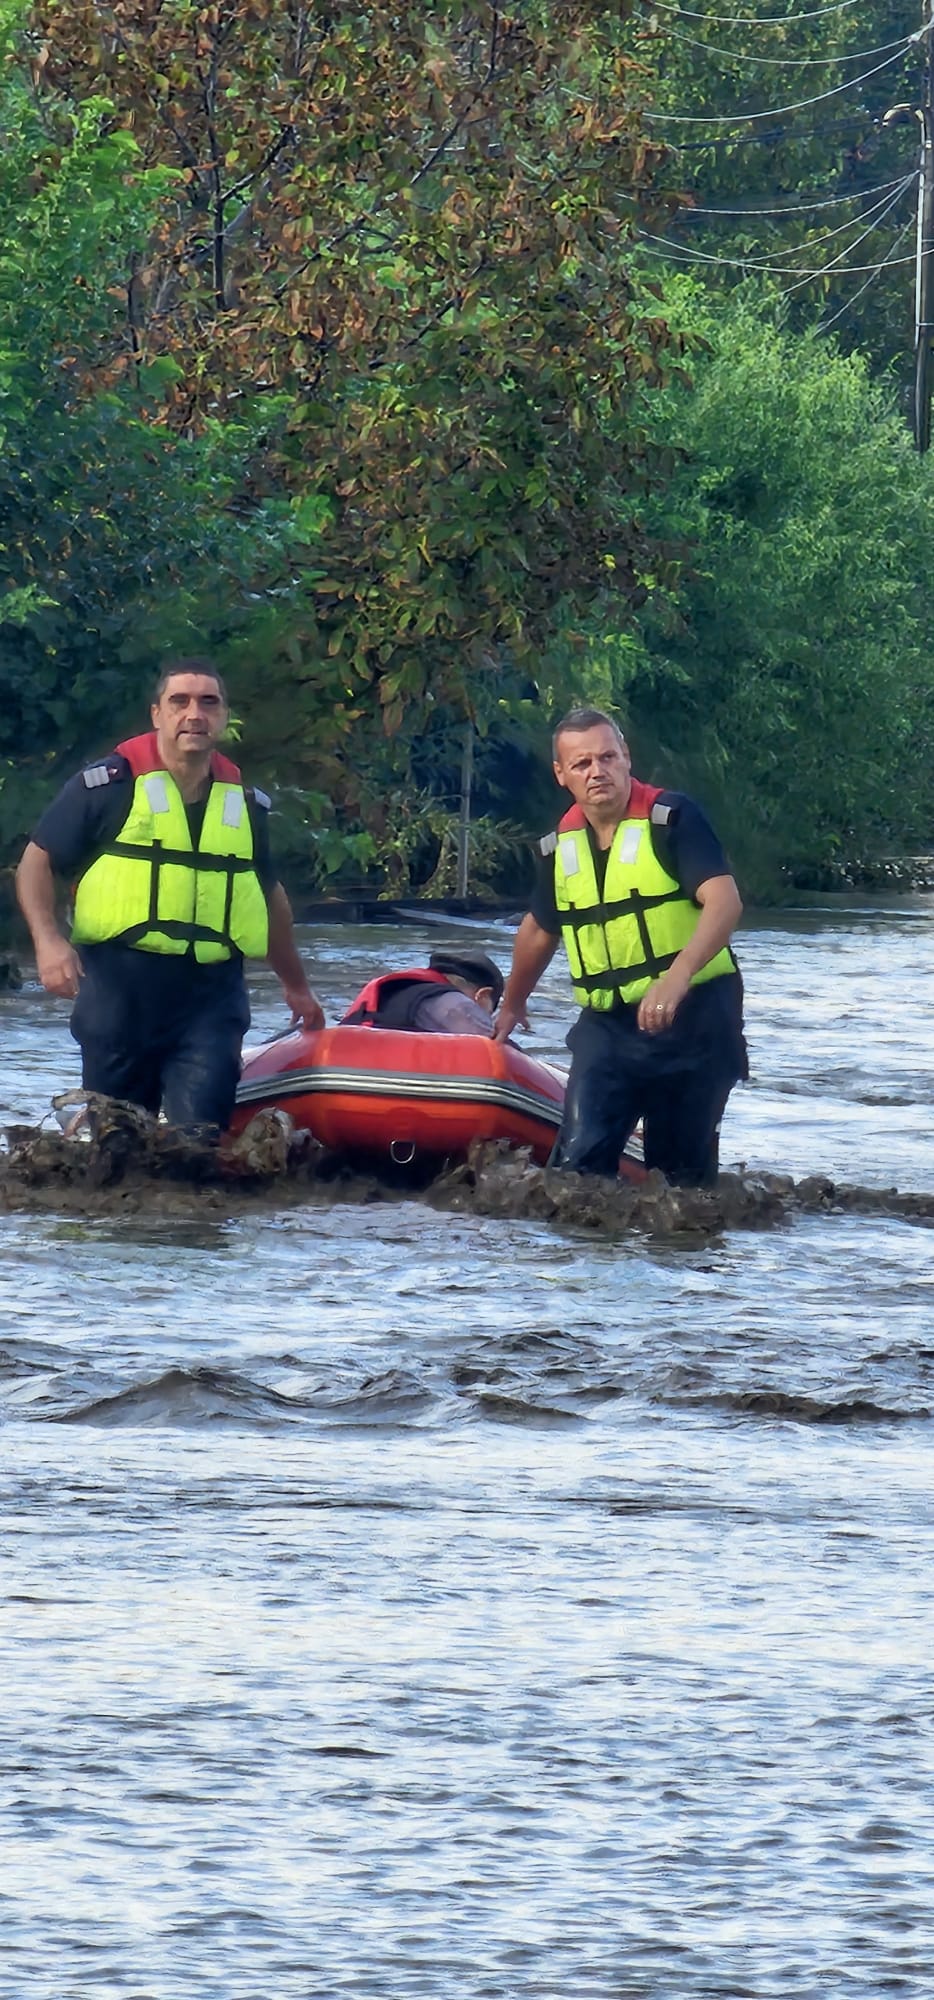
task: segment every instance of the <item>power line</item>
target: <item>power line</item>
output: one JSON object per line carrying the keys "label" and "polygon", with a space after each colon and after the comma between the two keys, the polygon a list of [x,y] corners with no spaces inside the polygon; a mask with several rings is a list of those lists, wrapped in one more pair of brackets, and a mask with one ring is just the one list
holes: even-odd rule
{"label": "power line", "polygon": [[894,240],[888,253],[874,269],[852,297],[828,319],[819,323],[817,331],[824,334],[836,323],[855,305],[890,263],[895,261],[891,253],[898,248],[908,234],[915,226],[915,219],[912,215],[907,221]]}
{"label": "power line", "polygon": [[717,47],[699,38],[682,33],[675,29],[668,29],[668,33],[671,39],[729,62],[748,63],[781,68],[816,67],[826,69],[833,64],[866,59],[896,49],[903,50],[907,45],[904,37],[869,49],[804,58],[794,58],[786,56],[764,56]]}
{"label": "power line", "polygon": [[[796,199],[776,206],[735,208],[702,206],[693,202],[687,203],[679,210],[678,220],[690,219],[695,216],[716,217],[785,217],[861,200],[876,194],[883,194],[896,187],[900,188],[906,183],[900,178],[874,187],[814,200]],[[652,196],[683,198],[684,189],[656,190]]]}
{"label": "power line", "polygon": [[[799,143],[832,135],[845,134],[853,137],[853,119],[841,119],[803,131],[793,131],[780,126],[772,131],[759,133],[714,135],[702,140],[693,141],[671,140],[670,151],[677,156],[692,151],[706,152],[718,147],[759,146],[773,146],[778,142]],[[878,124],[878,119],[870,119],[870,126]]]}
{"label": "power line", "polygon": [[895,54],[861,75],[818,95],[791,104],[757,112],[700,116],[661,113],[648,109],[645,114],[647,121],[699,125],[745,124],[777,117],[824,102],[851,89],[855,89],[900,59],[909,47],[928,32],[929,22],[925,26],[900,44]]}
{"label": "power line", "polygon": [[859,4],[861,0],[838,0],[833,4],[810,11],[779,16],[741,16],[722,16],[669,4],[667,0],[652,0],[652,10],[674,14],[684,18],[696,19],[714,24],[747,27],[770,26],[789,26],[801,21],[806,21],[845,11],[851,6]]}
{"label": "power line", "polygon": [[[867,228],[850,245],[823,267],[819,275],[825,276],[844,264],[849,255],[871,236],[893,210],[900,198],[900,193],[892,197],[881,213],[876,215]],[[798,273],[796,283],[783,288],[785,297],[789,296],[809,281],[810,274]],[[847,265],[847,270],[855,272],[871,269],[869,266],[859,267]]]}
{"label": "power line", "polygon": [[[731,257],[694,250],[687,246],[673,246],[668,239],[660,238],[647,232],[639,232],[636,239],[644,247],[648,245],[659,246],[651,250],[647,249],[646,254],[678,262],[708,265],[772,275],[787,279],[791,274],[786,266],[774,265],[748,257]],[[833,260],[830,264],[794,274],[804,282],[824,276],[839,260]],[[847,266],[854,275],[877,269],[875,265]],[[899,264],[913,263],[915,258],[911,256],[892,261]]]}
{"label": "power line", "polygon": [[[789,245],[786,249],[773,249],[770,255],[772,259],[793,258],[833,241],[842,234],[859,227],[861,232],[841,253],[844,257],[859,246],[886,217],[897,204],[905,192],[917,182],[918,172],[916,168],[897,184],[893,195],[888,187],[875,205],[822,234],[810,237],[806,242]],[[747,269],[767,269],[774,274],[784,269],[786,276],[795,274],[789,267],[748,255],[727,261],[738,261]],[[692,246],[678,244],[672,247],[688,249]],[[654,237],[653,241],[673,241]],[[833,259],[830,265],[821,268],[828,269],[833,267]]]}
{"label": "power line", "polygon": [[887,189],[881,200],[872,209],[868,209],[820,235],[810,237],[806,243],[789,246],[787,251],[772,251],[773,256],[796,256],[802,249],[808,250],[833,240],[843,233],[866,222],[870,224],[849,248],[853,249],[870,234],[875,219],[883,220],[904,194],[917,180],[918,176],[916,168],[899,183],[893,195]]}

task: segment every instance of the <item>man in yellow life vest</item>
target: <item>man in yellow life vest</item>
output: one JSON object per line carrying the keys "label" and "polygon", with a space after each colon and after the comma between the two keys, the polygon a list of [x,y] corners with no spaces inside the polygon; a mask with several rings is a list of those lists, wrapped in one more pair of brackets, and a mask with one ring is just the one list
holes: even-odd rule
{"label": "man in yellow life vest", "polygon": [[632,776],[628,749],[616,722],[597,709],[577,709],[559,723],[553,738],[554,775],[575,801],[555,832],[541,842],[542,864],[532,904],[519,929],[495,1033],[504,1040],[519,1023],[527,1027],[526,1003],[563,937],[579,1014],[567,1037],[572,1059],[564,1117],[552,1164],[579,1172],[614,1175],[623,1146],[642,1117],[646,1164],[680,1185],[706,1185],[717,1178],[719,1123],[733,1084],[748,1074],[742,1019],[742,981],[729,941],[742,913],[740,895],[718,839],[699,807],[682,793],[646,785]]}
{"label": "man in yellow life vest", "polygon": [[[269,958],[296,1022],[318,1029],[325,1021],[295,946],[290,906],[269,859],[268,797],[243,785],[238,768],[216,748],[229,718],[223,681],[210,660],[191,658],[169,662],[160,676],[151,709],[152,732],[126,740],[109,756],[72,777],[42,816],[18,866],[17,893],[34,942],[39,980],[48,993],[74,1000],[70,1030],[81,1046],[83,1087],[127,1100],[178,1125],[228,1126],[240,1071],[241,1042],[250,1020],[243,957]],[[71,938],[64,936],[56,917],[55,876],[76,883]]]}

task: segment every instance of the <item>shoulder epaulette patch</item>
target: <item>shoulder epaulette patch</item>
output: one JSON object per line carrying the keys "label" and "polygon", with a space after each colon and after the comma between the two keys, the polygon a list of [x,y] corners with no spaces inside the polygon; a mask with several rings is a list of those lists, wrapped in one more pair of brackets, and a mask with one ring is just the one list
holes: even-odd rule
{"label": "shoulder epaulette patch", "polygon": [[540,853],[546,858],[556,852],[558,836],[556,831],[553,831],[541,838],[539,845]]}
{"label": "shoulder epaulette patch", "polygon": [[677,815],[677,808],[657,801],[650,808],[650,821],[652,825],[666,827],[673,822]]}
{"label": "shoulder epaulette patch", "polygon": [[260,789],[255,787],[251,789],[255,803],[268,812],[271,808],[271,801],[270,796]]}
{"label": "shoulder epaulette patch", "polygon": [[82,775],[85,786],[90,790],[110,783],[118,773],[118,766],[107,763],[100,763],[84,769]]}

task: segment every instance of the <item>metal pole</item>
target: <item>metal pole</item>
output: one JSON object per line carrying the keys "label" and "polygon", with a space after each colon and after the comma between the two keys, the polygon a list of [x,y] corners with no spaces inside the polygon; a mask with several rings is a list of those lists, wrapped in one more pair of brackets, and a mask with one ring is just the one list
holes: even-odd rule
{"label": "metal pole", "polygon": [[471,804],[474,746],[474,726],[469,720],[465,725],[461,765],[461,786],[457,852],[457,871],[456,894],[458,898],[464,899],[468,896]]}
{"label": "metal pole", "polygon": [[934,65],[930,23],[925,43],[924,100],[920,114],[921,132],[916,263],[916,308],[914,410],[914,436],[917,449],[922,454],[929,449],[931,438],[931,362],[934,325]]}

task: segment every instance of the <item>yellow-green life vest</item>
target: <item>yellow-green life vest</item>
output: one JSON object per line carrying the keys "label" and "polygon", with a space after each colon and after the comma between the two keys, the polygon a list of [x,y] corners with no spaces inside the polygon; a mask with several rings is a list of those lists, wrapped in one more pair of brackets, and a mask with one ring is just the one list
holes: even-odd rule
{"label": "yellow-green life vest", "polygon": [[[598,887],[595,863],[587,828],[559,832],[543,843],[544,851],[554,846],[555,896],[576,999],[579,1005],[606,1011],[619,1002],[636,1003],[672,963],[694,934],[701,911],[657,859],[648,817],[626,819],[618,826],[608,857],[602,895]],[[736,962],[726,946],[692,977],[692,986],[735,970]]]}
{"label": "yellow-green life vest", "polygon": [[76,891],[72,935],[75,944],[117,941],[157,954],[181,955],[191,950],[198,963],[228,960],[235,949],[249,957],[264,957],[268,949],[268,914],[265,896],[254,865],[252,824],[242,785],[215,779],[208,794],[197,849],[193,846],[186,808],[176,783],[166,770],[156,770],[137,777],[130,809],[115,839],[82,875]]}

